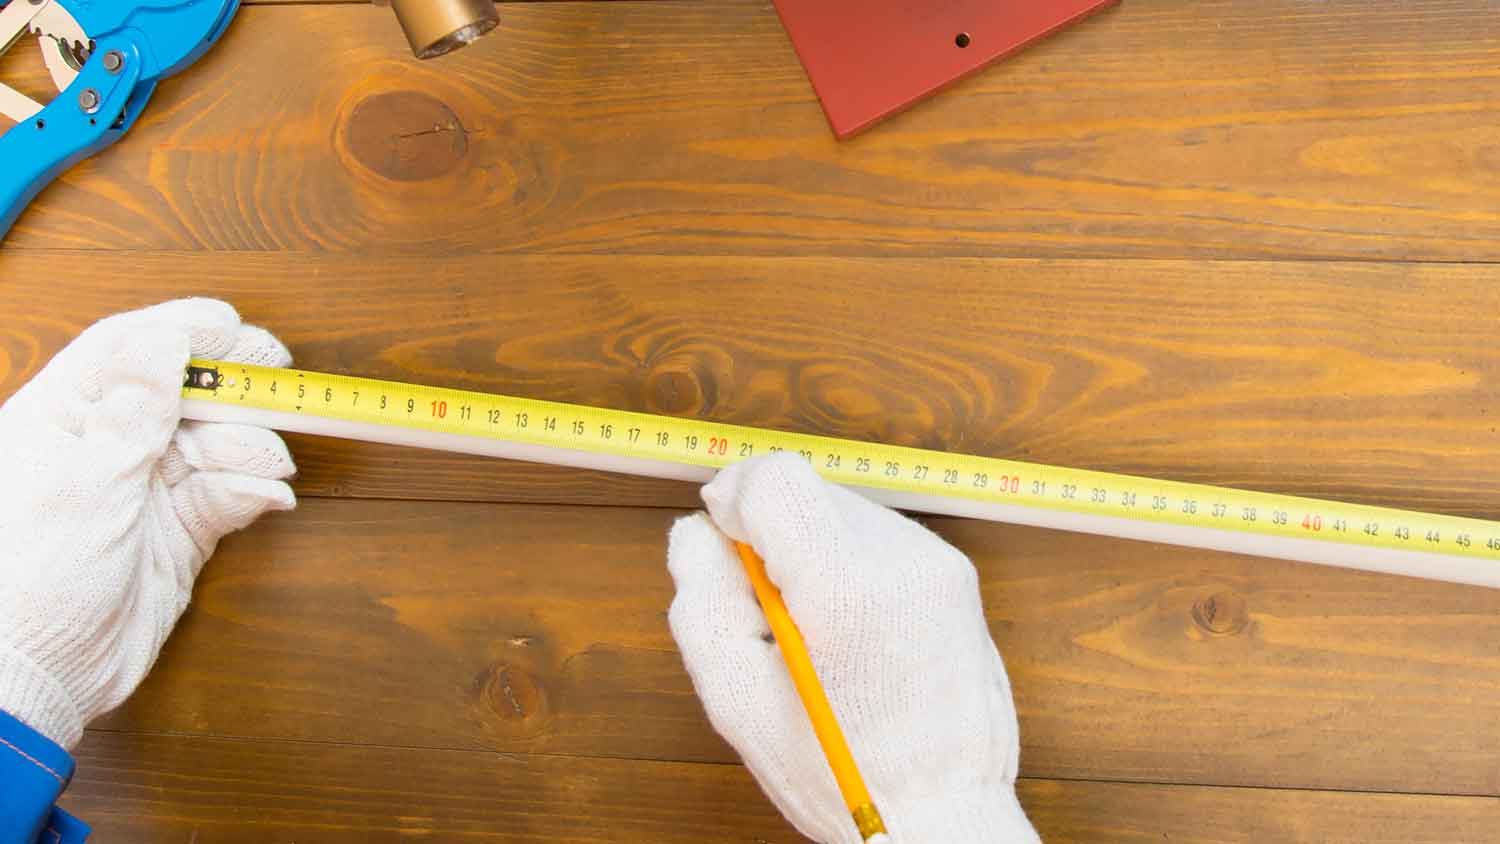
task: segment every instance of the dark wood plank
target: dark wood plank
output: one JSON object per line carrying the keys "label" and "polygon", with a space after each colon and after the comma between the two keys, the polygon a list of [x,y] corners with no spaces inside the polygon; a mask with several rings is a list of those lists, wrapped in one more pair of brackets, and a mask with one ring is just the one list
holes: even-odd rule
{"label": "dark wood plank", "polygon": [[[63,805],[95,823],[99,839],[124,844],[186,841],[210,844],[315,840],[326,844],[426,840],[469,842],[747,842],[793,844],[805,841],[783,822],[738,766],[510,756],[482,753],[90,733],[81,749],[80,773]],[[1489,841],[1500,810],[1492,799],[1035,780],[1020,782],[1020,797],[1048,844],[1143,844],[1168,841],[1190,844],[1395,844]]]}
{"label": "dark wood plank", "polygon": [[[313,500],[226,541],[201,578],[192,607],[142,690],[105,725],[114,730],[715,762],[734,759],[705,721],[665,624],[672,591],[663,561],[671,510],[441,503]],[[1024,774],[1043,777],[1500,795],[1500,659],[1500,592],[944,518],[931,524],[977,560],[992,630],[1010,665],[1022,722]]]}
{"label": "dark wood plank", "polygon": [[768,804],[750,777],[739,766],[564,758],[298,743],[125,736],[92,732],[80,749],[78,774],[62,805],[95,825],[97,840],[115,842],[222,844],[281,842],[515,842],[699,844],[708,840],[796,844],[805,842]]}
{"label": "dark wood plank", "polygon": [[[1333,263],[779,259],[608,257],[347,258],[334,256],[46,253],[0,251],[0,278],[46,282],[0,285],[0,396],[8,395],[88,322],[119,309],[191,293],[223,296],[281,335],[309,368],[1165,477],[1493,517],[1500,513],[1500,440],[1494,435],[1500,361],[1487,315],[1500,311],[1500,268]],[[692,506],[696,491],[684,486],[497,464],[491,461],[298,439],[303,494],[583,502]]]}
{"label": "dark wood plank", "polygon": [[1019,792],[1033,822],[1047,844],[1351,844],[1404,844],[1408,842],[1480,842],[1490,840],[1500,815],[1500,805],[1493,799],[1430,796],[1171,786],[1167,785],[1021,780]]}
{"label": "dark wood plank", "polygon": [[1485,260],[1500,259],[1500,164],[1493,128],[1500,115],[1500,19],[1485,2],[1429,0],[1414,3],[1137,0],[1071,29],[852,143],[835,143],[772,6],[760,0],[695,3],[534,3],[509,6],[499,33],[442,62],[414,63],[389,11],[360,4],[247,8],[216,52],[161,90],[148,117],[123,144],[66,175],[20,222],[7,249],[51,247],[370,251],[449,255],[460,252],[1320,257]]}

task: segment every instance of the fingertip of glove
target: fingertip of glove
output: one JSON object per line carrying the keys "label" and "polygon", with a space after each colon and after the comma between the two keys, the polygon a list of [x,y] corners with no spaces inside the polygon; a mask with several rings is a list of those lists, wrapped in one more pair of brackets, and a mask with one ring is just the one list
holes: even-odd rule
{"label": "fingertip of glove", "polygon": [[284,512],[294,510],[297,503],[296,496],[290,484],[284,481],[275,481],[276,489],[266,498],[268,511]]}
{"label": "fingertip of glove", "polygon": [[713,531],[713,526],[703,512],[697,512],[677,518],[673,523],[669,532],[669,547],[676,547],[679,542],[690,542],[692,538],[705,531]]}
{"label": "fingertip of glove", "polygon": [[218,358],[231,348],[240,322],[239,314],[233,306],[221,300],[203,297],[196,297],[170,301],[138,312],[144,317],[186,333],[189,355],[199,357]]}
{"label": "fingertip of glove", "polygon": [[159,310],[166,313],[180,312],[179,316],[188,322],[206,326],[237,326],[240,320],[239,315],[234,306],[224,300],[208,297],[187,297],[169,301],[152,310]]}
{"label": "fingertip of glove", "polygon": [[225,360],[241,363],[274,368],[285,367],[292,363],[292,355],[286,346],[267,330],[258,326],[248,324],[240,326],[231,349],[223,356]]}
{"label": "fingertip of glove", "polygon": [[189,533],[206,554],[223,535],[247,526],[265,512],[294,510],[296,499],[291,487],[285,482],[226,472],[197,472],[171,490],[174,510]]}
{"label": "fingertip of glove", "polygon": [[213,423],[186,421],[180,427],[173,440],[187,463],[192,469],[238,473],[271,480],[289,479],[296,473],[296,467],[285,441],[273,431],[264,428],[230,423]]}
{"label": "fingertip of glove", "polygon": [[761,498],[763,492],[771,491],[770,500],[781,500],[780,491],[791,489],[814,489],[824,483],[806,460],[789,452],[752,458],[727,467],[702,489],[701,495],[713,519],[727,534],[740,541],[751,542],[751,532],[746,522],[747,509],[740,505],[747,499]]}
{"label": "fingertip of glove", "polygon": [[295,493],[288,482],[281,480],[274,480],[247,475],[241,475],[226,485],[234,490],[243,508],[254,513],[251,518],[265,512],[281,512],[294,510],[297,504]]}
{"label": "fingertip of glove", "polygon": [[676,519],[669,533],[668,544],[668,568],[679,588],[685,580],[691,579],[691,573],[705,565],[704,560],[723,553],[726,543],[725,537],[715,526],[704,513],[696,513]]}
{"label": "fingertip of glove", "polygon": [[253,474],[259,472],[259,477],[276,480],[286,481],[296,477],[297,467],[289,448],[282,437],[272,431],[266,431],[271,435],[265,447],[263,461],[251,464],[249,471]]}

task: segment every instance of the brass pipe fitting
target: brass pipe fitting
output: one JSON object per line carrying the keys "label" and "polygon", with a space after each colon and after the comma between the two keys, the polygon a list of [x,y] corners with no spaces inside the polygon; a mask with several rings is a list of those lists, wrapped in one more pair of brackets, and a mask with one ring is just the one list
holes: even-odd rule
{"label": "brass pipe fitting", "polygon": [[444,55],[468,44],[494,29],[498,25],[499,17],[493,0],[388,0],[402,27],[413,52],[418,59],[428,59]]}

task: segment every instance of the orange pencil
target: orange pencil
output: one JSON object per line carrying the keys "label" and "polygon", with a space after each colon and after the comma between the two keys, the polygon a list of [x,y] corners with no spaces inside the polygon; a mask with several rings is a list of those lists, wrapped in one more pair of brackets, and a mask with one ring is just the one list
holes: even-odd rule
{"label": "orange pencil", "polygon": [[790,615],[779,590],[767,575],[763,561],[748,544],[736,543],[738,551],[820,744],[855,823],[864,841],[885,840],[886,830],[856,764],[843,733],[812,664],[804,639]]}

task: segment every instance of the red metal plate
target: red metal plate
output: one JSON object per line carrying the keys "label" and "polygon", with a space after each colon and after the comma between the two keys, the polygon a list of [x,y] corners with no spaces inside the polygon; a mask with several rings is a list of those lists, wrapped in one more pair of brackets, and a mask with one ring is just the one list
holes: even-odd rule
{"label": "red metal plate", "polygon": [[775,5],[821,101],[837,137],[845,138],[1007,55],[1119,0],[775,0]]}

